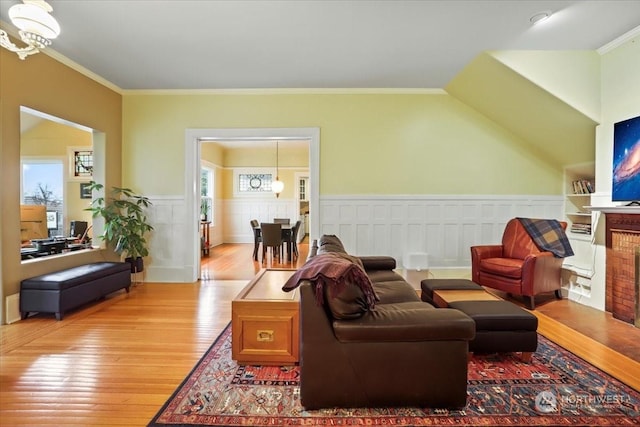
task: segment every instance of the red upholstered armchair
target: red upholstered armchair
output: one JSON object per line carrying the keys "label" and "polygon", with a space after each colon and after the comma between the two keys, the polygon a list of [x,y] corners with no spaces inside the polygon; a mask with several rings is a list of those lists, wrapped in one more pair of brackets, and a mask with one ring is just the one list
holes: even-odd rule
{"label": "red upholstered armchair", "polygon": [[[535,306],[535,295],[546,292],[555,291],[556,298],[561,299],[561,270],[563,259],[555,257],[551,252],[540,251],[524,227],[518,219],[514,218],[507,223],[502,239],[502,245],[471,246],[472,270],[472,280],[480,285],[513,294],[528,297],[529,308],[533,310]],[[565,231],[567,222],[560,222],[561,226]]]}

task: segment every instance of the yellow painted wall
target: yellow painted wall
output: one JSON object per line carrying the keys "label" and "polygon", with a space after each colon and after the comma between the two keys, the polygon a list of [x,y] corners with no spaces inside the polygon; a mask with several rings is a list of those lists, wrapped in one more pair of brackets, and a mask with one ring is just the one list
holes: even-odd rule
{"label": "yellow painted wall", "polygon": [[[106,185],[120,185],[121,174],[122,99],[121,95],[43,54],[34,55],[21,62],[15,54],[0,48],[0,175],[1,179],[0,192],[0,268],[2,287],[2,302],[0,310],[4,309],[4,297],[19,292],[19,282],[23,278],[86,262],[92,259],[102,259],[105,255],[100,251],[86,255],[64,257],[23,265],[20,260],[19,204],[20,198],[20,106],[25,106],[106,133]],[[4,313],[1,318],[5,321]]]}
{"label": "yellow painted wall", "polygon": [[523,76],[594,120],[599,122],[601,105],[600,92],[600,55],[595,51],[509,51],[491,51],[491,55]]}
{"label": "yellow painted wall", "polygon": [[596,189],[607,194],[609,203],[611,199],[612,171],[613,132],[615,123],[627,119],[640,116],[640,36],[636,36],[620,46],[602,56],[602,122],[598,134],[599,135],[596,146]]}
{"label": "yellow painted wall", "polygon": [[90,205],[90,200],[80,198],[80,181],[69,179],[68,147],[86,147],[91,150],[92,142],[92,137],[91,133],[72,127],[46,120],[43,120],[39,125],[21,134],[21,155],[29,157],[36,156],[45,156],[63,158],[65,169],[64,174],[65,196],[66,215],[63,227],[64,233],[69,232],[70,220],[91,221],[91,213],[84,210]]}
{"label": "yellow painted wall", "polygon": [[201,146],[201,159],[209,162],[215,165],[222,166],[224,165],[224,149],[218,145],[213,143],[202,143]]}
{"label": "yellow painted wall", "polygon": [[[247,148],[237,149],[226,149],[224,159],[224,167],[272,167],[275,171],[276,161],[276,147],[274,141],[273,148],[261,148],[251,149]],[[309,163],[309,148],[284,148],[280,147],[278,150],[278,165],[283,168],[290,167],[308,167]]]}
{"label": "yellow painted wall", "polygon": [[126,185],[138,187],[146,194],[171,195],[184,193],[184,135],[187,128],[319,127],[321,133],[320,156],[320,195],[372,194],[523,194],[538,195],[561,194],[562,172],[559,167],[551,165],[514,136],[449,95],[437,94],[264,94],[151,95],[137,94],[124,95],[123,104],[123,176]]}

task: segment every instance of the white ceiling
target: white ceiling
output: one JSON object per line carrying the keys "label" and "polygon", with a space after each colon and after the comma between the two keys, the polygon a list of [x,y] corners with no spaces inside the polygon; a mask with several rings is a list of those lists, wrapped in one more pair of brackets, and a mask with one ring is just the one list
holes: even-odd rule
{"label": "white ceiling", "polygon": [[[479,53],[487,50],[522,49],[564,50],[569,49],[596,50],[640,25],[640,0],[573,1],[511,0],[473,0],[311,1],[115,0],[50,0],[54,16],[61,25],[62,33],[50,48],[123,90],[301,88],[442,88]],[[544,25],[532,26],[528,18],[543,9],[556,12]],[[3,29],[8,27],[7,10],[19,0],[0,0],[0,17]]]}

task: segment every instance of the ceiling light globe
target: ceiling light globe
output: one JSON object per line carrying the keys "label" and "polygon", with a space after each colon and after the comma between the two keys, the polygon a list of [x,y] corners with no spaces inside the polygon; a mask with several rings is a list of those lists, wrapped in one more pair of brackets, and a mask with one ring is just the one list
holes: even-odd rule
{"label": "ceiling light globe", "polygon": [[277,180],[272,183],[272,191],[277,194],[281,193],[283,191],[284,187],[284,183],[277,178],[275,179]]}
{"label": "ceiling light globe", "polygon": [[[47,39],[55,39],[60,33],[60,27],[58,23],[48,12],[44,7],[51,7],[45,2],[31,2],[29,3],[15,5],[10,8],[8,13],[12,23],[20,30],[24,32],[35,34]],[[42,7],[40,3],[45,3]]]}

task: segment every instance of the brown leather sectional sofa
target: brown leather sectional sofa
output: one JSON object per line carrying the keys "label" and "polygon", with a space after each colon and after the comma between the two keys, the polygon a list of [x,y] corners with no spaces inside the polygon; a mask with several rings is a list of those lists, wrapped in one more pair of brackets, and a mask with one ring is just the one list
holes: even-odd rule
{"label": "brown leather sectional sofa", "polygon": [[372,284],[377,300],[373,308],[368,307],[366,295],[361,288],[348,280],[336,291],[326,279],[319,295],[316,291],[317,281],[307,280],[296,281],[295,286],[300,286],[301,306],[301,385],[300,389],[302,405],[307,409],[335,407],[382,407],[393,406],[458,408],[466,405],[468,342],[474,338],[475,325],[472,319],[460,311],[451,309],[437,309],[420,299],[412,286],[392,270],[397,266],[393,257],[349,257],[336,236],[322,236],[318,248],[312,247],[308,266],[315,257],[324,257],[331,263],[360,262]]}

